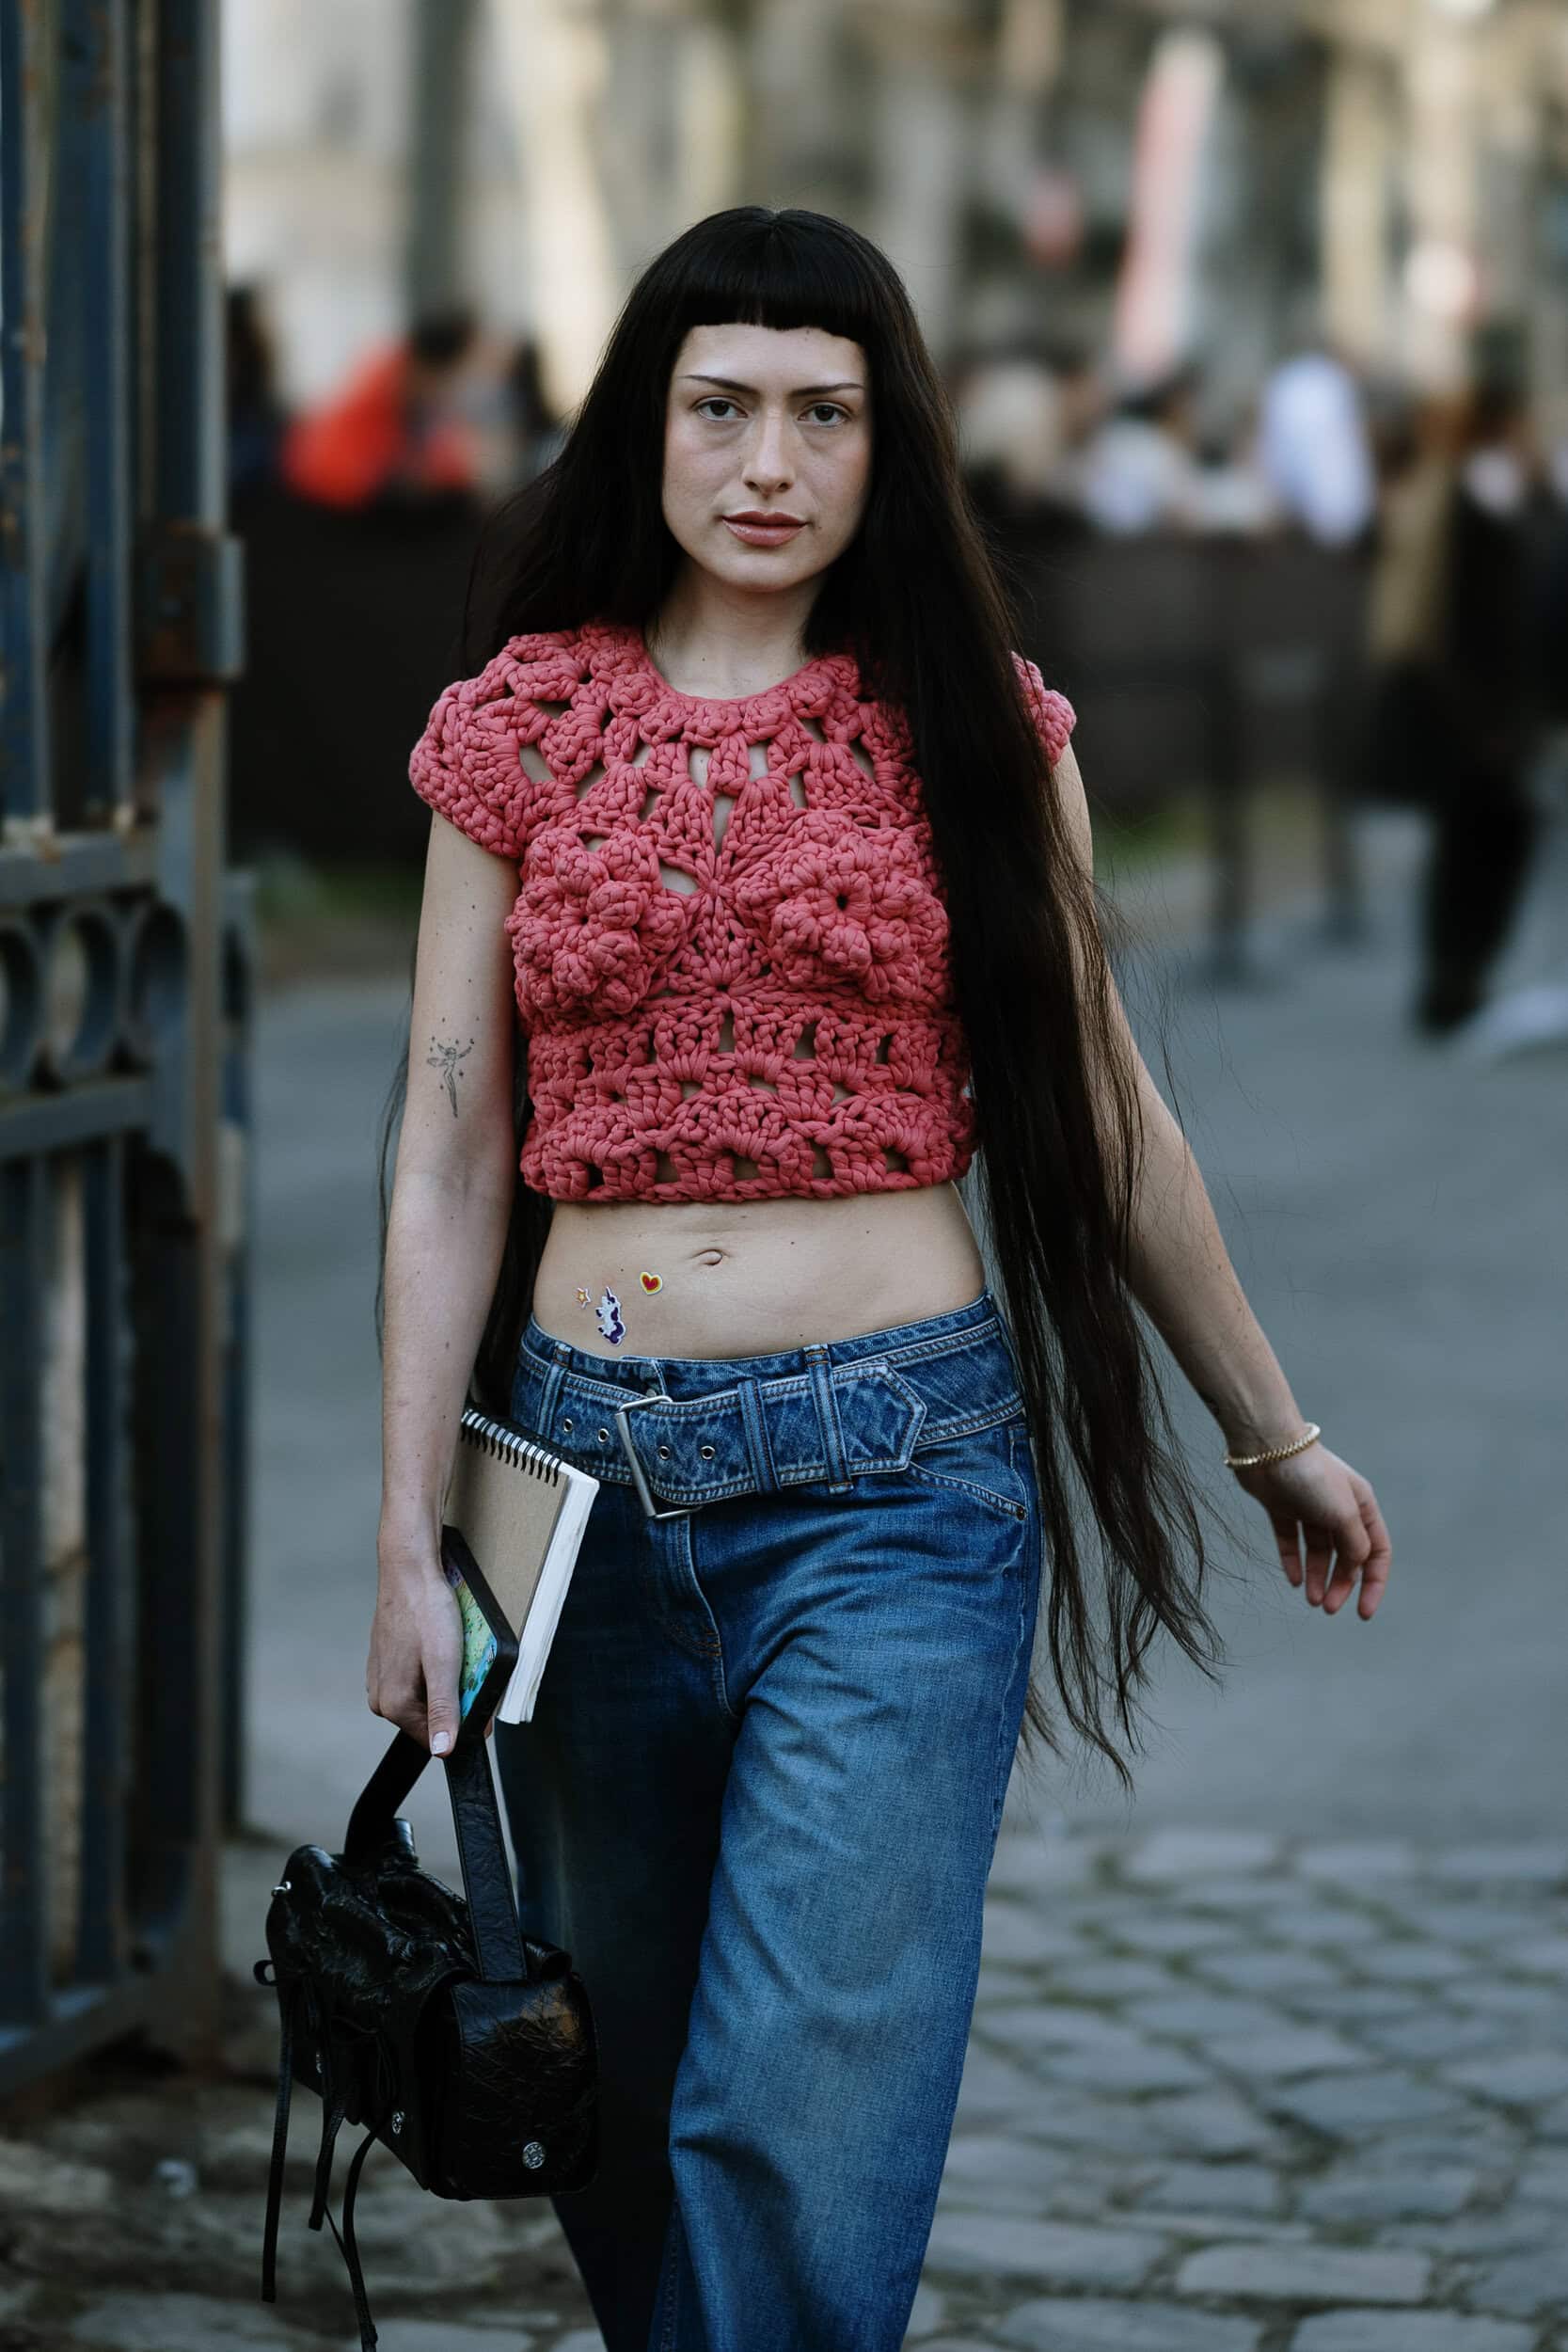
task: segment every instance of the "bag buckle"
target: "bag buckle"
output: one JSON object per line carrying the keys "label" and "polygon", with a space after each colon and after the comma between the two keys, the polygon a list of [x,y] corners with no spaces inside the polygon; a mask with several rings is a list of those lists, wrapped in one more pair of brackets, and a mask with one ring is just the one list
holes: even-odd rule
{"label": "bag buckle", "polygon": [[614,1417],[622,1442],[631,1471],[633,1484],[646,1518],[659,1520],[692,1515],[694,1505],[674,1506],[665,1509],[658,1508],[641,1462],[633,1445],[627,1422],[627,1416],[640,1406],[662,1399],[663,1391],[648,1391],[614,1408]]}

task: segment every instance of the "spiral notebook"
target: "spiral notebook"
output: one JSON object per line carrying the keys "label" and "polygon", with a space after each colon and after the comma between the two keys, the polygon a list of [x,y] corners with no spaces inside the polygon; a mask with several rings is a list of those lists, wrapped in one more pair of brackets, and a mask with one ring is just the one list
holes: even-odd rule
{"label": "spiral notebook", "polygon": [[496,1711],[496,1720],[515,1724],[531,1720],[539,1685],[599,1480],[504,1422],[490,1418],[470,1404],[463,1410],[441,1518],[460,1531],[520,1645],[514,1672]]}

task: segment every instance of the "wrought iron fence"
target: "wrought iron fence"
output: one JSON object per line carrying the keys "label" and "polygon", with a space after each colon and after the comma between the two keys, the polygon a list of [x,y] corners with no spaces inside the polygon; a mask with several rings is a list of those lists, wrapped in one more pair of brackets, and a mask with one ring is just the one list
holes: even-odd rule
{"label": "wrought iron fence", "polygon": [[224,533],[215,0],[0,0],[0,2091],[9,2091],[137,2025],[188,2043],[210,2023],[216,1979],[216,1852],[223,1825],[239,1812],[249,1205],[248,1028],[253,959],[245,878],[225,873],[225,683],[238,669],[237,550]]}

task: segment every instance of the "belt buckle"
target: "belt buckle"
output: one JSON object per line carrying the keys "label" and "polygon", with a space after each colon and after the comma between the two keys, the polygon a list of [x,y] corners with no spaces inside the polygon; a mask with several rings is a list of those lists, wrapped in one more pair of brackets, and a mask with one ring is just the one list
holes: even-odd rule
{"label": "belt buckle", "polygon": [[659,1520],[692,1515],[693,1505],[658,1509],[641,1462],[633,1446],[627,1422],[627,1416],[640,1406],[660,1399],[663,1391],[649,1391],[614,1408],[614,1417],[622,1442],[631,1471],[633,1484],[646,1518]]}

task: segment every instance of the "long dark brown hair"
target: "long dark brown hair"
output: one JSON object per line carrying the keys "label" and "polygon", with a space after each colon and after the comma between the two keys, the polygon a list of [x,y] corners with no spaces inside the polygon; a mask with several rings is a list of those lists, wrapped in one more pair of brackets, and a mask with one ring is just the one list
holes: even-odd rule
{"label": "long dark brown hair", "polygon": [[[860,664],[863,689],[904,709],[948,907],[955,997],[969,1052],[978,1141],[974,1174],[1027,1410],[1044,1517],[1047,1641],[1056,1691],[1069,1724],[1110,1759],[1129,1794],[1132,1778],[1106,1723],[1108,1708],[1132,1749],[1141,1745],[1132,1702],[1159,1627],[1211,1676],[1221,1645],[1202,1605],[1205,1502],[1186,1474],[1127,1276],[1141,1138],[1135,1070],[1116,1012],[1108,951],[1116,911],[1074,861],[1012,655],[1021,634],[1010,588],[962,480],[956,416],[898,274],[881,250],[842,221],[812,211],[742,206],[701,219],[657,255],[631,288],[560,454],[491,518],[468,585],[461,660],[471,675],[515,634],[566,629],[594,619],[652,628],[684,556],[661,515],[667,390],[687,331],[708,323],[816,327],[858,343],[869,363],[873,428],[872,475],[860,531],[825,575],[801,639],[806,659],[847,649]],[[485,1408],[504,1414],[552,1203],[518,1182],[507,1243],[471,1385]],[[1037,1666],[1022,1729],[1064,1754]],[[382,1122],[381,1200],[385,1257],[388,1147],[406,1084],[406,1054]],[[530,1110],[524,1054],[519,1053],[514,1114],[518,1146]]]}

